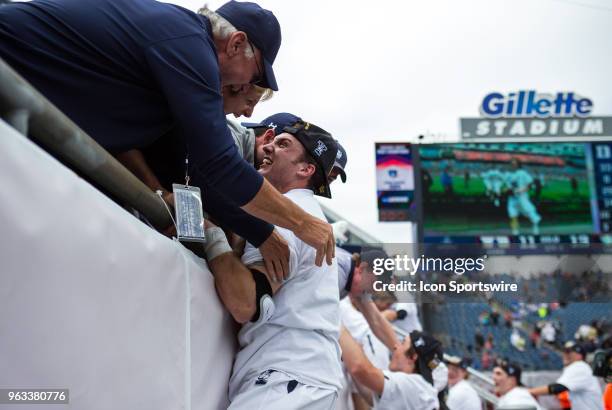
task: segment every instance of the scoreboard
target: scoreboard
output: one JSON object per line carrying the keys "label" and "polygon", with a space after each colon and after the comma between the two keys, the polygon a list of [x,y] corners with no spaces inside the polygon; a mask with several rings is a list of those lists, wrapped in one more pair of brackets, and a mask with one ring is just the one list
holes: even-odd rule
{"label": "scoreboard", "polygon": [[612,253],[612,142],[592,142],[453,143],[413,145],[413,157],[415,161],[416,197],[419,208],[418,216],[420,242],[431,245],[457,246],[478,245],[491,254]]}

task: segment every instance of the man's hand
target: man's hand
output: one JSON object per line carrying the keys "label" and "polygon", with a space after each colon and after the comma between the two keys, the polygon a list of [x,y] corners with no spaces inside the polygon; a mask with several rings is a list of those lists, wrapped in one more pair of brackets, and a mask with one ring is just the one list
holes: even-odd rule
{"label": "man's hand", "polygon": [[162,198],[166,204],[168,204],[171,209],[174,209],[175,207],[174,195],[173,192],[166,191],[162,189]]}
{"label": "man's hand", "polygon": [[316,252],[316,258],[315,263],[317,266],[321,266],[324,258],[326,259],[328,265],[332,265],[332,260],[335,255],[335,241],[332,226],[329,224],[313,216],[309,215],[309,219],[304,220],[297,230],[294,232],[296,236],[309,245],[315,248]]}
{"label": "man's hand", "polygon": [[288,278],[289,270],[289,248],[285,239],[284,239],[275,228],[271,235],[260,245],[259,249],[264,259],[266,269],[268,273],[268,277],[277,282],[282,282],[282,280]]}

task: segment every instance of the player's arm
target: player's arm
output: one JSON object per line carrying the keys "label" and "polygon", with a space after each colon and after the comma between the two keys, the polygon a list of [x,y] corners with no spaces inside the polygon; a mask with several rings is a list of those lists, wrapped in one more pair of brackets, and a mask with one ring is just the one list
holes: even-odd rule
{"label": "player's arm", "polygon": [[382,371],[374,366],[365,355],[361,347],[351,336],[344,326],[342,326],[339,340],[342,350],[342,359],[348,371],[355,381],[371,390],[381,397],[384,387],[384,375]]}
{"label": "player's arm", "polygon": [[215,280],[215,286],[222,302],[236,321],[243,324],[249,321],[256,321],[259,317],[259,301],[266,295],[273,296],[281,284],[274,284],[269,281],[264,266],[255,264],[246,266],[232,250],[223,231],[208,221],[205,221],[207,242],[205,247],[208,263]]}
{"label": "player's arm", "polygon": [[398,342],[397,336],[391,324],[378,309],[375,303],[367,296],[359,298],[354,298],[353,301],[366,319],[375,336],[385,344],[390,351],[393,351]]}
{"label": "player's arm", "polygon": [[529,393],[534,396],[547,395],[556,395],[565,391],[570,390],[562,384],[557,383],[553,383],[548,385],[544,385],[528,389]]}

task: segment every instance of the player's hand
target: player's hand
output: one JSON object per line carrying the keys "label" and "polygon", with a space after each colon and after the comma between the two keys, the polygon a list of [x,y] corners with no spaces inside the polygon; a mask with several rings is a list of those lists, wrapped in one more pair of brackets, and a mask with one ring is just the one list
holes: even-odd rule
{"label": "player's hand", "polygon": [[315,262],[316,266],[321,266],[324,258],[326,259],[328,265],[332,265],[332,260],[335,256],[335,241],[331,225],[313,216],[309,216],[309,219],[303,221],[299,228],[294,232],[296,236],[309,245],[315,248],[316,252],[316,257]]}
{"label": "player's hand", "polygon": [[260,245],[259,249],[262,255],[269,278],[276,282],[282,282],[283,280],[288,278],[289,270],[289,248],[285,239],[284,239],[275,228],[271,235]]}

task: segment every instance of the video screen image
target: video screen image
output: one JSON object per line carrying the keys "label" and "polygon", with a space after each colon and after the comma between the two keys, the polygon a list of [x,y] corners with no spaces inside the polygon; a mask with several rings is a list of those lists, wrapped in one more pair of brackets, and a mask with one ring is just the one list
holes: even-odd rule
{"label": "video screen image", "polygon": [[591,234],[597,232],[592,203],[595,193],[593,185],[590,145],[585,143],[459,143],[457,144],[419,145],[424,232],[425,236],[447,235],[451,236],[510,235],[556,235]]}

